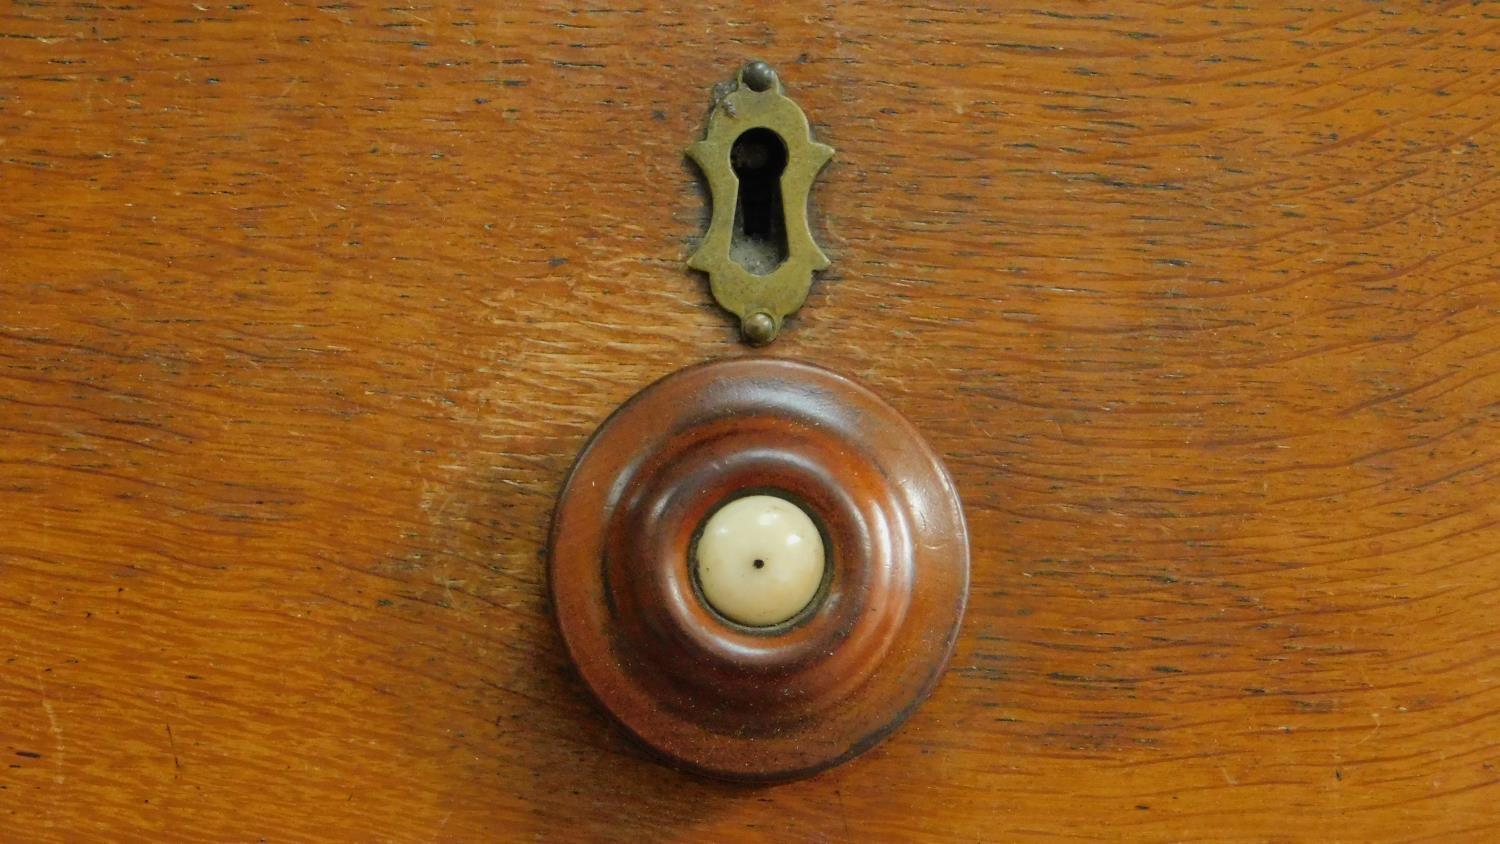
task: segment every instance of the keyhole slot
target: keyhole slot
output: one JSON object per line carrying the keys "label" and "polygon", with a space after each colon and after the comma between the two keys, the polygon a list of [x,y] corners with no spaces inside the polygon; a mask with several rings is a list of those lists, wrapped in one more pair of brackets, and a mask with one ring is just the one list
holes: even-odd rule
{"label": "keyhole slot", "polygon": [[746,130],[735,140],[730,153],[731,167],[738,180],[733,232],[729,251],[731,259],[752,274],[767,275],[779,267],[789,256],[781,183],[781,178],[788,161],[788,149],[782,138],[770,129],[760,127]]}

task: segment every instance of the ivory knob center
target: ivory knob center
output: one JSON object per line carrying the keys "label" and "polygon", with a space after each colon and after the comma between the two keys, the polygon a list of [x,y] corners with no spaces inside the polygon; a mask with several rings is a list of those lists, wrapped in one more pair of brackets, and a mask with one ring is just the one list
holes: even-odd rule
{"label": "ivory knob center", "polygon": [[710,516],[697,543],[695,564],[698,582],[705,600],[714,610],[732,621],[749,626],[772,626],[793,618],[815,598],[823,579],[826,561],[821,535],[810,517],[797,504],[773,495],[753,495],[733,500]]}

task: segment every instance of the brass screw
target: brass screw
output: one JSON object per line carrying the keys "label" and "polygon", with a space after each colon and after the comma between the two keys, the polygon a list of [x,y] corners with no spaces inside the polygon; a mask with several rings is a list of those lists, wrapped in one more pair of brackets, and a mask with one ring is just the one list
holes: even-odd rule
{"label": "brass screw", "polygon": [[776,73],[770,65],[764,61],[757,60],[747,63],[744,67],[742,73],[742,79],[751,90],[758,92],[763,92],[772,88],[776,82]]}
{"label": "brass screw", "polygon": [[767,344],[775,337],[777,330],[775,322],[771,316],[764,312],[757,312],[745,318],[742,324],[742,333],[751,344],[758,346]]}

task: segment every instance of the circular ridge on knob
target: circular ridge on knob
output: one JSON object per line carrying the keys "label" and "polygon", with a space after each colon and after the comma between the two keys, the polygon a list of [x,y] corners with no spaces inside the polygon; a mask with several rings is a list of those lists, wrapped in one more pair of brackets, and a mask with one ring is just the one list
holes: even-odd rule
{"label": "circular ridge on knob", "polygon": [[[585,446],[559,496],[550,538],[549,580],[556,618],[570,656],[599,703],[634,736],[673,766],[730,780],[775,781],[805,776],[858,755],[895,729],[933,689],[953,648],[967,596],[969,566],[967,533],[959,498],[938,456],[905,418],[866,387],[823,368],[778,357],[743,357],[691,366],[648,386],[609,417]],[[825,562],[815,594],[801,609],[777,623],[750,626],[714,608],[695,570],[695,550],[708,519],[733,502],[762,494],[798,507],[816,527]]]}

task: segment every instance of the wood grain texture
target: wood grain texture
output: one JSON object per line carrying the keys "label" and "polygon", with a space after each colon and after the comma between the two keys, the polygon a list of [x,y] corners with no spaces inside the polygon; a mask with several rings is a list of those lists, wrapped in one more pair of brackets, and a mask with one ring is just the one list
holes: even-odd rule
{"label": "wood grain texture", "polygon": [[[216,840],[1014,840],[1045,837],[1162,840],[1494,840],[1500,794],[1500,504],[1500,262],[1497,253],[1500,8],[1486,4],[910,3],[575,3],[415,5],[15,1],[0,8],[0,749],[0,826],[17,837]],[[755,791],[699,781],[659,768],[594,709],[568,664],[547,607],[543,559],[549,508],[576,451],[609,410],[657,376],[709,357],[740,354],[733,327],[684,265],[707,215],[684,145],[701,135],[709,88],[752,54],[771,60],[836,156],[815,189],[817,237],[835,261],[774,347],[872,383],[944,453],[967,506],[974,546],[971,607],[949,675],[906,727],[865,757],[809,781]]]}

